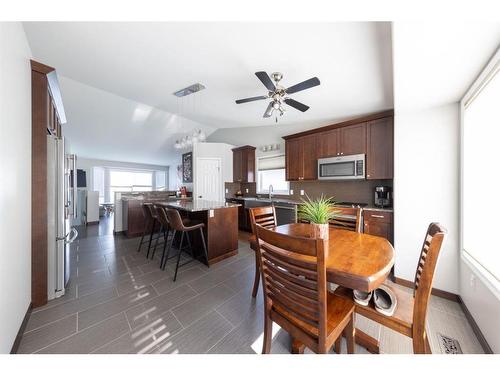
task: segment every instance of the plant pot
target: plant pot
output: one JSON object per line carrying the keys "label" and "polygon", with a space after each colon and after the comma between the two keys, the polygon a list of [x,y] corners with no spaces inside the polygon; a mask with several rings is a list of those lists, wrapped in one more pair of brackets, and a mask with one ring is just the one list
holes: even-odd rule
{"label": "plant pot", "polygon": [[329,224],[318,224],[312,223],[311,226],[312,230],[311,237],[314,238],[320,238],[326,240],[330,239],[329,238]]}

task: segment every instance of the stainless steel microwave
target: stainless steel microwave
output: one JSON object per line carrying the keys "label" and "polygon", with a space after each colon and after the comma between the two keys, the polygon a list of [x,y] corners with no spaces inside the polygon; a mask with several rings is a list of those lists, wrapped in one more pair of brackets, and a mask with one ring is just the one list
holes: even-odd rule
{"label": "stainless steel microwave", "polygon": [[357,154],[355,155],[339,156],[335,157],[318,159],[318,180],[342,180],[365,179],[365,154]]}

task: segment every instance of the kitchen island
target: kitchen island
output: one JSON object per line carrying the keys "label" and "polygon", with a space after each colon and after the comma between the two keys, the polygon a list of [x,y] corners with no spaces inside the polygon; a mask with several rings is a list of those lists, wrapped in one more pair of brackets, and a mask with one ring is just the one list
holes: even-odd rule
{"label": "kitchen island", "polygon": [[[237,254],[238,250],[238,204],[197,199],[191,201],[183,200],[174,200],[154,203],[169,209],[174,209],[178,210],[182,217],[186,217],[194,221],[205,223],[204,232],[207,248],[209,265],[213,264],[226,258]],[[202,246],[201,237],[198,233],[194,233],[192,240],[193,247],[196,255],[202,255]]]}

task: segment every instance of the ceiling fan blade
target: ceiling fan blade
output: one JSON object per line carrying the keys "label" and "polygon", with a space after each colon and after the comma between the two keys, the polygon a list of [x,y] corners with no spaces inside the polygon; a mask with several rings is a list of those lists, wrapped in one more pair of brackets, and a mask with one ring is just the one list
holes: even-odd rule
{"label": "ceiling fan blade", "polygon": [[266,99],[269,97],[265,96],[255,96],[257,97],[252,97],[243,99],[235,100],[236,104],[240,104],[248,102],[260,100]]}
{"label": "ceiling fan blade", "polygon": [[271,117],[273,110],[273,102],[271,101],[268,106],[263,116],[265,118]]}
{"label": "ceiling fan blade", "polygon": [[303,112],[307,111],[310,107],[293,99],[289,98],[284,99],[285,103],[294,108],[302,112]]}
{"label": "ceiling fan blade", "polygon": [[274,92],[276,88],[272,81],[267,73],[263,71],[258,71],[260,72],[256,72],[255,74],[268,90]]}
{"label": "ceiling fan blade", "polygon": [[307,80],[290,87],[285,90],[287,94],[291,94],[297,92],[314,87],[320,85],[320,80],[316,77],[314,77]]}

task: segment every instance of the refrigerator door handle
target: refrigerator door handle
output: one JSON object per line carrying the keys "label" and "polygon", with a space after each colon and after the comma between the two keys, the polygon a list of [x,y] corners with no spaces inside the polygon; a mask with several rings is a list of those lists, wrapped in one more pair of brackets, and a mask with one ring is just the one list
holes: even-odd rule
{"label": "refrigerator door handle", "polygon": [[69,244],[73,243],[76,238],[78,237],[78,231],[73,227],[69,233],[73,233],[73,235],[70,239],[65,241],[65,243]]}
{"label": "refrigerator door handle", "polygon": [[77,158],[75,154],[71,155],[72,159],[73,179],[73,217],[76,218],[77,216],[77,200],[78,202],[77,195]]}
{"label": "refrigerator door handle", "polygon": [[66,239],[71,233],[71,231],[69,232],[64,236],[60,237],[56,237],[56,240],[60,241],[62,240],[66,240]]}

